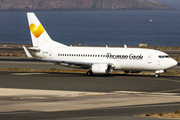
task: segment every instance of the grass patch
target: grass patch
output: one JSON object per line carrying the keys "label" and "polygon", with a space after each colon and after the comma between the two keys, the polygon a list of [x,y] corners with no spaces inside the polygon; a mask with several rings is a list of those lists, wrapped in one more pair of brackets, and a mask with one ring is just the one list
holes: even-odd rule
{"label": "grass patch", "polygon": [[145,116],[152,116],[150,114],[146,114]]}
{"label": "grass patch", "polygon": [[8,50],[0,50],[0,56],[11,57],[27,57],[24,51],[18,51],[14,50],[16,51]]}
{"label": "grass patch", "polygon": [[159,116],[163,116],[164,114],[163,113],[159,113]]}
{"label": "grass patch", "polygon": [[151,115],[155,115],[154,111],[153,113],[152,111]]}
{"label": "grass patch", "polygon": [[176,111],[173,113],[177,114],[180,114],[180,111]]}
{"label": "grass patch", "polygon": [[149,114],[143,114],[139,116],[150,117],[155,117],[168,118],[180,118],[180,111],[176,111],[173,113],[169,113],[165,114],[161,113],[157,114],[153,113]]}
{"label": "grass patch", "polygon": [[[60,72],[65,73],[85,73],[88,71],[84,70],[60,70],[56,68],[52,68],[48,70],[43,70],[31,69],[27,69],[13,68],[0,68],[0,71],[18,71],[33,72],[58,72],[62,73]],[[115,71],[113,71],[112,74],[130,74],[145,75],[154,75],[154,73],[148,73],[150,72],[144,73],[146,72],[138,73],[127,73]],[[166,73],[162,73],[162,75],[171,75],[176,76],[180,75],[180,71],[177,71],[167,70]]]}
{"label": "grass patch", "polygon": [[39,70],[31,69],[27,69],[13,68],[0,68],[0,71],[20,71],[33,72],[54,72],[67,73],[86,73],[86,71],[80,70],[59,70],[55,68],[51,68],[50,70]]}
{"label": "grass patch", "polygon": [[180,75],[180,71],[167,70],[166,71],[165,73],[162,73],[162,75],[176,75],[176,76]]}

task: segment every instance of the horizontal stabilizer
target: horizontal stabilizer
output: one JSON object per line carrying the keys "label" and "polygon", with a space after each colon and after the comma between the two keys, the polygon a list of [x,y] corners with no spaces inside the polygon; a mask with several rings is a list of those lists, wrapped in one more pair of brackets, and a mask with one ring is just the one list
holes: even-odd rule
{"label": "horizontal stabilizer", "polygon": [[24,45],[23,48],[25,52],[28,57],[29,58],[33,58],[33,57]]}
{"label": "horizontal stabilizer", "polygon": [[28,50],[38,51],[42,51],[38,48],[34,47],[29,47]]}

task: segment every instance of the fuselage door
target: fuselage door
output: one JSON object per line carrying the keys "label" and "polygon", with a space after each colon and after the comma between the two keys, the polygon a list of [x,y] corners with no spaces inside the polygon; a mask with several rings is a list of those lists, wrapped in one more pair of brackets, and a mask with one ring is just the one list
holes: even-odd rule
{"label": "fuselage door", "polygon": [[153,54],[151,53],[149,53],[147,57],[148,57],[147,60],[148,63],[152,63],[152,58]]}

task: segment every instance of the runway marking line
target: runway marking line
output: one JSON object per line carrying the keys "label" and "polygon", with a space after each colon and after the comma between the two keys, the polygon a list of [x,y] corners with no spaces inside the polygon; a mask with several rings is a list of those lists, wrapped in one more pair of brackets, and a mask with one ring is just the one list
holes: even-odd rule
{"label": "runway marking line", "polygon": [[34,75],[45,74],[49,74],[47,73],[12,73],[9,75]]}

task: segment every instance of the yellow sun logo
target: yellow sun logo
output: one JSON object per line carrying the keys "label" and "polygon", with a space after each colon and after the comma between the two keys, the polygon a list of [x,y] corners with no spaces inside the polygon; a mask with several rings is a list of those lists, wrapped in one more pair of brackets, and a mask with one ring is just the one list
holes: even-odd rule
{"label": "yellow sun logo", "polygon": [[30,30],[37,39],[44,31],[45,31],[42,25],[39,25],[38,27],[34,24],[32,23],[30,26]]}

